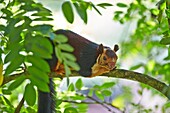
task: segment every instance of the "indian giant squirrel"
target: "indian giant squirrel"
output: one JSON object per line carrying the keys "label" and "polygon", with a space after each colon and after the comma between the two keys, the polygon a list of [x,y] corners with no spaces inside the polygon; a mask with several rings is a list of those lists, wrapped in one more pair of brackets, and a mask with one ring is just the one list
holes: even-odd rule
{"label": "indian giant squirrel", "polygon": [[[73,53],[72,54],[76,57],[76,61],[79,66],[80,66],[80,70],[78,72],[81,76],[88,77],[92,77],[100,75],[104,73],[106,73],[116,68],[115,66],[118,56],[117,58],[116,52],[117,52],[119,48],[118,45],[115,45],[113,51],[111,48],[104,46],[101,44],[99,45],[71,31],[67,30],[59,30],[55,31],[56,36],[57,35],[60,34],[65,35],[68,39],[68,44],[70,44],[74,49]],[[38,113],[54,113],[55,111],[55,102],[54,97],[53,99],[55,93],[54,92],[52,79],[50,79],[50,83],[49,85],[50,89],[50,93],[44,92],[39,91],[38,97],[39,95],[38,104]],[[55,51],[53,50],[52,58],[47,60],[48,64],[50,65],[51,71],[52,71],[58,72],[59,68],[60,70],[62,69],[64,70],[62,63],[60,63],[55,54]]]}

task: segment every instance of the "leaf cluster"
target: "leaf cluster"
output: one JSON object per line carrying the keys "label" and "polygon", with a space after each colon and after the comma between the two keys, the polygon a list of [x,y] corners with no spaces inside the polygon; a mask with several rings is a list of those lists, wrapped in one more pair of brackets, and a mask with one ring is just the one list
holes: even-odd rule
{"label": "leaf cluster", "polygon": [[101,3],[96,5],[91,2],[89,2],[82,0],[70,0],[72,1],[67,1],[62,4],[62,10],[64,15],[66,19],[69,23],[73,23],[74,21],[74,8],[75,8],[77,12],[80,17],[84,22],[85,23],[87,24],[88,18],[87,11],[93,9],[99,14],[102,15],[102,14],[97,7],[98,7],[102,8],[107,9],[105,8],[113,5],[109,3]]}
{"label": "leaf cluster", "polygon": [[[96,85],[90,88],[84,87],[83,81],[80,77],[75,83],[70,83],[68,87],[67,91],[63,91],[60,93],[58,93],[58,97],[62,98],[56,101],[58,102],[57,107],[57,108],[60,112],[60,109],[64,107],[65,108],[64,112],[66,112],[68,110],[74,111],[80,113],[82,113],[87,112],[88,104],[101,104],[99,105],[107,104],[104,99],[104,98],[112,95],[110,88],[113,88],[115,84],[115,82],[107,82],[100,85]],[[87,94],[82,93],[84,92],[88,92]],[[96,95],[98,98],[97,100],[95,97]],[[104,105],[103,107],[105,107]],[[106,108],[107,110],[107,107]]]}

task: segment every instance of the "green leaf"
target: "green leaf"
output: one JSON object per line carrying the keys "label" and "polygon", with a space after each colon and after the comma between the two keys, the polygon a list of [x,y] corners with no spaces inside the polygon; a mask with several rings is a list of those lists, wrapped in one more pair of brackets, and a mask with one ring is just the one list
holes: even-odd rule
{"label": "green leaf", "polygon": [[65,107],[64,113],[78,113],[77,109],[73,107],[67,107],[66,109]]}
{"label": "green leaf", "polygon": [[55,47],[55,53],[60,63],[61,61],[62,63],[62,53],[60,49],[56,46]]}
{"label": "green leaf", "polygon": [[33,75],[30,75],[29,77],[31,81],[32,84],[36,85],[39,90],[43,92],[50,92],[49,88],[48,83],[45,82],[38,78]]}
{"label": "green leaf", "polygon": [[62,52],[62,56],[67,59],[72,61],[76,61],[76,57],[72,54],[70,53]]}
{"label": "green leaf", "polygon": [[160,42],[161,44],[165,45],[169,45],[170,43],[170,38],[168,37],[166,38],[162,38]]}
{"label": "green leaf", "polygon": [[13,108],[14,108],[14,107],[10,101],[9,99],[4,96],[3,97],[3,98],[8,105]]}
{"label": "green leaf", "polygon": [[101,100],[102,100],[103,102],[104,98],[103,94],[99,91],[95,91],[96,96]]}
{"label": "green leaf", "polygon": [[17,55],[19,56],[14,59],[14,61],[13,59],[7,67],[5,71],[5,75],[8,75],[17,69],[24,61],[24,59],[25,57],[21,55]]}
{"label": "green leaf", "polygon": [[74,85],[75,84],[71,83],[68,88],[68,91],[74,91],[75,89]]}
{"label": "green leaf", "polygon": [[69,66],[73,68],[73,69],[77,71],[81,69],[80,68],[78,64],[76,62],[67,60],[64,62]]}
{"label": "green leaf", "polygon": [[14,82],[12,82],[8,88],[9,91],[11,91],[15,89],[21,85],[25,80],[26,79],[25,75],[21,75],[21,76],[17,78]]}
{"label": "green leaf", "polygon": [[107,82],[103,84],[100,86],[100,89],[105,89],[113,87],[115,84],[115,82]]}
{"label": "green leaf", "polygon": [[166,7],[166,2],[162,2],[164,3],[160,4],[160,10],[164,10]]}
{"label": "green leaf", "polygon": [[159,10],[157,9],[151,9],[152,14],[154,15],[158,15],[159,14]]}
{"label": "green leaf", "polygon": [[52,31],[52,27],[54,27],[52,25],[44,24],[40,25],[37,25],[33,26],[32,30],[40,32],[43,34],[47,34]]}
{"label": "green leaf", "polygon": [[56,104],[56,108],[64,101],[57,99]]}
{"label": "green leaf", "polygon": [[106,9],[106,7],[110,6],[114,6],[112,4],[106,3],[101,3],[96,5],[99,6],[105,9]]}
{"label": "green leaf", "polygon": [[[34,66],[40,70],[44,72],[50,72],[50,68],[48,63],[43,59],[39,57],[33,56],[27,56],[27,61],[33,64],[31,65]],[[38,62],[37,63],[37,61],[38,61]]]}
{"label": "green leaf", "polygon": [[0,10],[7,15],[9,17],[13,15],[11,11],[6,8],[4,8]]}
{"label": "green leaf", "polygon": [[65,74],[67,78],[67,86],[69,83],[69,76],[71,73],[70,69],[64,61],[64,64]]}
{"label": "green leaf", "polygon": [[69,52],[73,52],[74,50],[74,49],[71,45],[67,44],[59,44],[58,47],[59,48],[62,50]]}
{"label": "green leaf", "polygon": [[4,25],[0,25],[0,31],[5,31],[5,27],[6,28]]}
{"label": "green leaf", "polygon": [[6,56],[4,62],[5,63],[7,63],[14,60],[16,61],[15,58],[20,57],[19,51],[20,51],[22,46],[19,44],[11,44],[10,49],[11,47],[10,51],[11,50]]}
{"label": "green leaf", "polygon": [[26,49],[29,53],[30,51],[33,52],[33,55],[43,58],[47,58],[48,59],[52,57],[53,56],[51,56],[53,52],[53,48],[51,43],[49,39],[47,38],[42,37],[41,35],[38,35],[30,39],[29,37],[25,39],[25,43]]}
{"label": "green leaf", "polygon": [[123,8],[127,7],[127,5],[123,3],[117,3],[117,6]]}
{"label": "green leaf", "polygon": [[74,5],[76,9],[76,10],[81,18],[84,22],[85,23],[87,24],[87,8],[83,7],[85,6],[81,4],[79,5],[76,3],[74,3]]}
{"label": "green leaf", "polygon": [[170,9],[166,9],[168,10],[165,10],[167,17],[168,18],[170,18]]}
{"label": "green leaf", "polygon": [[104,96],[111,96],[112,92],[111,94],[111,91],[107,90],[103,90],[102,93]]}
{"label": "green leaf", "polygon": [[82,86],[83,88],[83,83],[81,78],[80,78],[76,81],[75,85],[78,90],[81,90]]}
{"label": "green leaf", "polygon": [[12,93],[12,92],[6,89],[2,89],[2,93],[6,95],[11,95]]}
{"label": "green leaf", "polygon": [[63,3],[62,6],[62,10],[65,17],[69,23],[73,23],[74,19],[74,16],[72,7],[70,2],[68,1],[67,1]]}
{"label": "green leaf", "polygon": [[98,14],[102,15],[100,11],[98,10],[94,4],[92,4],[92,6],[98,13]]}
{"label": "green leaf", "polygon": [[94,90],[90,89],[88,93],[88,96],[92,97],[93,95]]}
{"label": "green leaf", "polygon": [[45,11],[40,11],[38,12],[31,15],[32,16],[52,16],[51,12]]}
{"label": "green leaf", "polygon": [[64,35],[58,34],[54,37],[53,41],[54,39],[54,42],[62,43],[66,43],[68,40],[68,38]]}
{"label": "green leaf", "polygon": [[124,12],[122,11],[116,11],[113,13],[118,14],[122,14]]}
{"label": "green leaf", "polygon": [[27,84],[25,88],[24,97],[24,98],[26,101],[28,105],[33,106],[35,104],[36,98],[36,93],[35,89],[32,84]]}
{"label": "green leaf", "polygon": [[4,1],[5,0],[0,0],[0,3],[3,3]]}
{"label": "green leaf", "polygon": [[49,83],[49,78],[47,73],[42,71],[35,67],[32,66],[28,68],[28,70],[29,74],[33,76],[39,80],[40,81],[42,81],[46,83]]}
{"label": "green leaf", "polygon": [[160,24],[162,20],[163,12],[164,11],[160,10],[158,16],[157,21],[158,19],[159,24]]}
{"label": "green leaf", "polygon": [[46,17],[39,17],[41,18],[36,18],[32,20],[34,21],[52,21],[53,19],[54,18]]}

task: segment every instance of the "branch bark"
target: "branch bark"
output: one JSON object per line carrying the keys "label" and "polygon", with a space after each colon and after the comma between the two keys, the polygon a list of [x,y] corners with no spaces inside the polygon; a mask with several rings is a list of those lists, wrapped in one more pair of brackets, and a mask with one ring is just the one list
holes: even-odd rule
{"label": "branch bark", "polygon": [[[158,80],[152,77],[151,76],[136,72],[122,69],[116,69],[112,71],[111,71],[108,73],[106,73],[100,76],[104,76],[117,78],[126,79],[134,81],[139,81],[137,82],[143,83],[157,90],[167,97],[169,100],[170,98],[170,89],[169,85],[165,84],[165,83]],[[22,75],[25,75],[22,73],[18,74],[17,74],[6,77],[4,79],[3,85],[13,80]],[[61,75],[59,75],[54,72],[53,72],[48,75],[52,78],[61,77]],[[71,75],[70,74],[70,78],[72,76],[81,76],[81,75],[74,71],[73,71]]]}

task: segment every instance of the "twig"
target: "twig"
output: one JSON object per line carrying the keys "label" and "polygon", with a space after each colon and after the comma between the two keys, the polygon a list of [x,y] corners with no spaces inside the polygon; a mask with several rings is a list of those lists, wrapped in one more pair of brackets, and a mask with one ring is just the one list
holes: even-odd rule
{"label": "twig", "polygon": [[20,111],[24,103],[24,95],[16,108],[14,113],[20,113]]}
{"label": "twig", "polygon": [[14,80],[24,74],[24,72],[19,73],[8,76],[6,76],[5,75],[4,80],[2,84],[3,85],[13,80]]}
{"label": "twig", "polygon": [[[83,101],[79,102],[70,100],[60,100],[63,102],[73,103],[78,104],[101,104],[97,102],[96,101],[94,102],[87,102]],[[121,112],[123,112],[121,110],[116,107],[112,105],[112,107],[113,107]],[[108,103],[103,103],[109,105],[111,104]],[[110,109],[110,108],[109,107],[109,109]],[[113,113],[114,113],[114,112],[113,111]]]}

